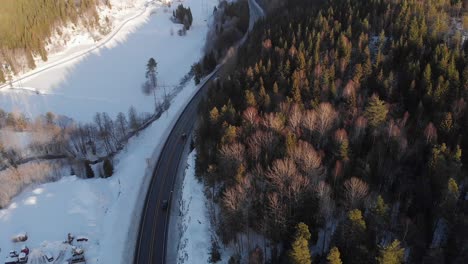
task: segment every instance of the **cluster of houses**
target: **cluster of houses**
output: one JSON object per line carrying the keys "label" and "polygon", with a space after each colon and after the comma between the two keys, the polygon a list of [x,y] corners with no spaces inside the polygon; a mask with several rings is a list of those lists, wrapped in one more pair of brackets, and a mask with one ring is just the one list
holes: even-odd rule
{"label": "cluster of houses", "polygon": [[[64,243],[71,245],[71,257],[64,263],[73,264],[86,264],[84,250],[80,247],[72,245],[76,238],[70,234],[68,234],[68,238]],[[24,264],[28,263],[29,256],[30,250],[26,245],[22,245],[20,253],[15,250],[10,251],[4,262],[6,264]],[[44,263],[58,261],[59,257],[55,260],[54,255],[49,252],[44,252],[40,258],[40,263]],[[27,235],[19,235],[12,240],[15,242],[25,242],[27,239]],[[78,242],[87,242],[89,239],[82,237],[75,240]]]}
{"label": "cluster of houses", "polygon": [[23,264],[27,263],[29,254],[29,248],[26,246],[24,244],[20,252],[19,253],[16,251],[10,251],[5,261],[5,264],[15,264],[20,263],[18,264]]}

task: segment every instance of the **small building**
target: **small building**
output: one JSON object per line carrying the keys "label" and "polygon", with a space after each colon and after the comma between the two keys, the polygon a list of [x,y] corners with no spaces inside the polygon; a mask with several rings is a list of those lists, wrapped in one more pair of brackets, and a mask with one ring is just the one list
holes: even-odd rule
{"label": "small building", "polygon": [[10,251],[8,256],[6,257],[5,264],[17,264],[19,262],[19,258],[17,252],[15,251]]}

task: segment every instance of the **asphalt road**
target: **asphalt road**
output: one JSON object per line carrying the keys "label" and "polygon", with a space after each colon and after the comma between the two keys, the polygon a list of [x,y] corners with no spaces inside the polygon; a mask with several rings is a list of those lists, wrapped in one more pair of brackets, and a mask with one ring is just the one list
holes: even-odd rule
{"label": "asphalt road", "polygon": [[[188,142],[181,138],[183,134],[190,135],[194,127],[197,117],[197,111],[198,105],[205,94],[210,83],[216,78],[217,74],[215,72],[211,77],[200,89],[183,111],[176,123],[163,148],[151,180],[141,218],[139,233],[137,239],[134,261],[135,264],[161,264],[166,263],[166,247],[168,225],[170,209],[163,210],[162,206],[163,200],[168,200],[170,205],[171,196],[178,170],[183,168],[179,168],[180,161],[184,152],[184,148]],[[263,11],[253,1],[255,0],[249,0],[250,14],[250,23],[249,30],[251,30],[254,22],[263,15]],[[217,72],[221,70],[223,66],[222,65],[215,70]],[[243,38],[242,42],[247,39]]]}
{"label": "asphalt road", "polygon": [[177,121],[163,148],[151,180],[142,214],[139,233],[135,255],[134,263],[148,264],[165,263],[167,228],[170,209],[162,210],[162,204],[164,200],[170,200],[181,157],[187,141],[182,138],[183,134],[189,135],[193,129],[197,118],[197,111],[198,105],[213,78],[217,75],[215,73],[197,93],[189,103]]}

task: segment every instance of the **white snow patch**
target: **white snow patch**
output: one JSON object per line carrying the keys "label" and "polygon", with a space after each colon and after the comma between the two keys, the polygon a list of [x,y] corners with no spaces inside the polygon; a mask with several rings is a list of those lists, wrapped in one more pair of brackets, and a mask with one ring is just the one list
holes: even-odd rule
{"label": "white snow patch", "polygon": [[179,245],[179,249],[177,261],[178,264],[199,262],[200,263],[208,263],[209,256],[209,252],[211,245],[211,237],[210,230],[211,226],[206,206],[207,201],[204,194],[204,187],[202,183],[198,181],[195,175],[195,161],[196,151],[192,151],[188,157],[187,166],[183,183],[182,198],[179,209],[182,214],[181,224],[182,234]]}

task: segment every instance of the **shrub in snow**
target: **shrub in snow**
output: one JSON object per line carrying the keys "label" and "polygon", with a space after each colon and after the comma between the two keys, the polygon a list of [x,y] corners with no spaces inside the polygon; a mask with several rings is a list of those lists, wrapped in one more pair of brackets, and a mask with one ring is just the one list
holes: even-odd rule
{"label": "shrub in snow", "polygon": [[85,161],[85,166],[86,174],[87,178],[93,178],[95,176],[94,173],[93,169],[91,168],[90,163],[89,161]]}
{"label": "shrub in snow", "polygon": [[241,256],[239,254],[235,254],[231,256],[228,262],[228,264],[239,264],[241,263],[240,259],[241,261]]}
{"label": "shrub in snow", "polygon": [[16,243],[19,242],[23,242],[27,241],[28,237],[27,233],[22,233],[18,234],[12,238],[12,242]]}
{"label": "shrub in snow", "polygon": [[113,175],[114,170],[112,162],[109,159],[105,159],[103,164],[104,176],[105,178],[109,177]]}
{"label": "shrub in snow", "polygon": [[183,24],[185,30],[189,30],[192,24],[193,20],[193,18],[192,13],[190,8],[185,8],[181,3],[175,11],[173,11],[173,18],[172,18],[174,22]]}
{"label": "shrub in snow", "polygon": [[221,260],[221,254],[219,250],[220,248],[216,240],[212,238],[212,243],[211,247],[210,254],[209,262],[212,263],[216,263]]}

